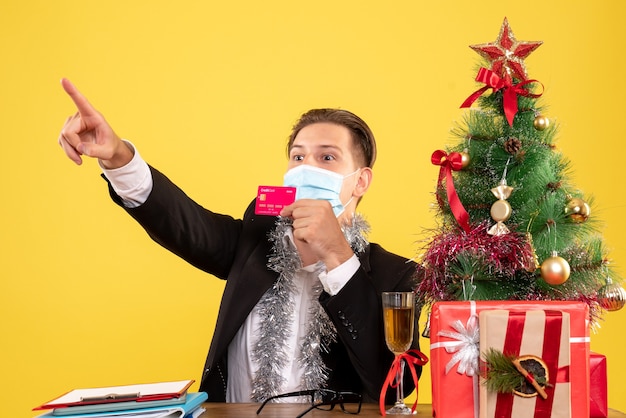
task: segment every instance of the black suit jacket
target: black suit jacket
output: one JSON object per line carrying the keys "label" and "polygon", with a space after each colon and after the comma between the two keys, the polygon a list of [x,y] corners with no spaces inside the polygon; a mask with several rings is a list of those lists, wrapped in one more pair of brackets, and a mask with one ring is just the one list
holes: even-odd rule
{"label": "black suit jacket", "polygon": [[[275,225],[275,218],[270,216],[258,216],[254,214],[254,202],[248,207],[242,219],[214,213],[201,207],[156,169],[151,167],[154,184],[152,191],[146,202],[137,208],[124,208],[128,213],[139,222],[153,240],[198,268],[226,281],[216,325],[204,370],[200,390],[208,392],[210,401],[223,402],[225,398],[227,375],[227,348],[249,313],[278,277],[276,273],[267,268],[267,258],[271,250],[268,234]],[[377,400],[393,358],[385,343],[382,318],[381,291],[414,290],[415,263],[386,251],[377,244],[370,244],[365,252],[359,256],[361,267],[335,297],[323,292],[319,300],[335,325],[338,335],[337,341],[323,357],[331,372],[327,386],[332,389],[354,391],[363,394],[367,400]],[[120,199],[110,187],[111,196],[121,206]],[[418,345],[417,313],[414,346]],[[411,393],[413,381],[407,382],[406,393]],[[388,398],[393,401],[393,393]]]}

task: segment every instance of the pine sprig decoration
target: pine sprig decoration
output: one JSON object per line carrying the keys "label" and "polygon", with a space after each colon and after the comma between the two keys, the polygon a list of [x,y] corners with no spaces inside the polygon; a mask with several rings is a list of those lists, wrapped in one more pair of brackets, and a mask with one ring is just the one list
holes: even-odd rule
{"label": "pine sprig decoration", "polygon": [[524,379],[513,364],[514,356],[507,356],[494,348],[490,348],[488,352],[484,354],[485,370],[485,384],[488,390],[492,392],[505,393],[514,393],[515,389],[520,387]]}

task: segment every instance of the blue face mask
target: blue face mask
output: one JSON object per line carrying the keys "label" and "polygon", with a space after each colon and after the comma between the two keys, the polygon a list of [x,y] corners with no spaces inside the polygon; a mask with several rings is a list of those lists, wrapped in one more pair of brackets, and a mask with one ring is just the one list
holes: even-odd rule
{"label": "blue face mask", "polygon": [[340,216],[344,211],[346,206],[352,201],[352,196],[345,206],[340,199],[340,194],[343,184],[344,179],[353,175],[359,171],[358,170],[345,176],[335,172],[304,164],[296,167],[288,171],[284,176],[284,186],[296,187],[296,200],[301,199],[308,199],[325,200],[329,201],[336,217]]}

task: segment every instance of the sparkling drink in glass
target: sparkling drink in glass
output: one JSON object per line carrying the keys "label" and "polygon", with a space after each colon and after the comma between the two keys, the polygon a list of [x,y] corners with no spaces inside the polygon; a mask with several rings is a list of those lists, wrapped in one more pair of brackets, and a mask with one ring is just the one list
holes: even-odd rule
{"label": "sparkling drink in glass", "polygon": [[[388,347],[396,356],[408,351],[413,341],[414,323],[414,311],[415,309],[413,292],[383,292],[382,299],[384,325],[385,339]],[[403,382],[403,378],[404,360],[401,360],[400,366],[397,372],[396,380],[397,382],[397,400],[393,407],[386,411],[387,414],[391,414],[412,415],[412,410],[404,403]]]}

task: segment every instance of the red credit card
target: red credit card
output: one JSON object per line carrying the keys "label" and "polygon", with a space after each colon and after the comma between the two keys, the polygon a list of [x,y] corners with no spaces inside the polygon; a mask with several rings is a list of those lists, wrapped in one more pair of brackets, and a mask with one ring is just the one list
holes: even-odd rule
{"label": "red credit card", "polygon": [[255,214],[260,215],[265,215],[278,216],[283,207],[284,207],[289,205],[295,201],[296,193],[296,187],[276,186],[259,186],[256,201],[255,210]]}

